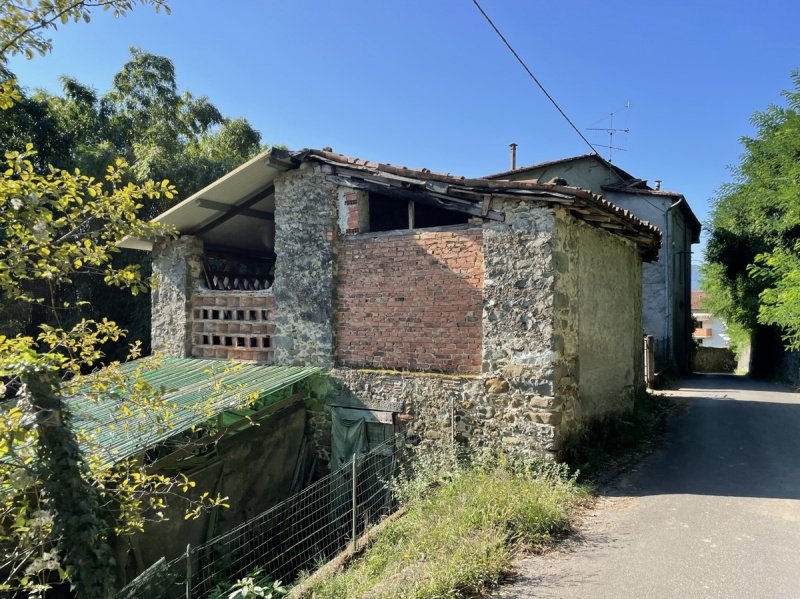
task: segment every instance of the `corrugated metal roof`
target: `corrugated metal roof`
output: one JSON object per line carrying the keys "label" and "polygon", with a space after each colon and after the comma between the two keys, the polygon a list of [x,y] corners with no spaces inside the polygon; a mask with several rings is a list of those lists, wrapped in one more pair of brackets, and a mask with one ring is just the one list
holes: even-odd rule
{"label": "corrugated metal roof", "polygon": [[110,390],[102,400],[90,397],[88,390],[67,400],[73,419],[73,424],[82,450],[104,461],[115,462],[135,455],[195,426],[203,424],[222,412],[240,407],[246,398],[256,395],[258,408],[266,408],[282,399],[278,392],[322,370],[316,367],[297,367],[271,366],[189,358],[147,358],[124,364],[120,368],[123,375],[132,384],[137,372],[151,386],[162,393],[162,404],[170,407],[166,419],[163,412],[129,400],[130,393],[124,388]]}

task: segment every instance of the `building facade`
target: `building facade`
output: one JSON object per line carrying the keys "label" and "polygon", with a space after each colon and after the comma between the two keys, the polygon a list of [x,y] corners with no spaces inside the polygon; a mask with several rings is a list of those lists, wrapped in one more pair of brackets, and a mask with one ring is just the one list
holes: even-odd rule
{"label": "building facade", "polygon": [[643,274],[643,312],[645,333],[654,337],[656,346],[656,369],[661,370],[671,366],[684,373],[689,370],[692,351],[692,336],[694,329],[692,322],[690,297],[691,287],[691,245],[699,243],[700,225],[683,194],[661,190],[659,181],[654,189],[644,180],[638,179],[594,153],[535,165],[489,176],[491,180],[532,181],[541,182],[556,181],[600,194],[613,204],[656,226],[661,230],[663,242],[656,261],[645,264]]}
{"label": "building facade", "polygon": [[252,361],[290,366],[322,366],[326,369],[306,407],[321,459],[332,458],[331,422],[341,413],[360,414],[379,435],[405,425],[419,442],[452,437],[462,443],[503,446],[523,453],[557,457],[565,439],[591,421],[627,412],[642,384],[642,263],[658,256],[660,231],[593,193],[564,185],[461,178],[349,158],[328,150],[272,151],[262,154],[157,218],[176,227],[179,238],[159,241],[129,239],[126,246],[152,251],[156,289],[153,294],[153,348],[171,355]]}

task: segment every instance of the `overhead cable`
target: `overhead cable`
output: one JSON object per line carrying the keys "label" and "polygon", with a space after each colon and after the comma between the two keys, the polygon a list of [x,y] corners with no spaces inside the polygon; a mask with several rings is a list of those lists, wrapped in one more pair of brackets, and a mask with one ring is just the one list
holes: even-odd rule
{"label": "overhead cable", "polygon": [[553,105],[579,136],[591,149],[594,153],[598,153],[596,149],[580,131],[555,100],[547,91],[531,70],[511,45],[482,7],[477,0],[472,0],[473,3],[489,24],[530,77]]}

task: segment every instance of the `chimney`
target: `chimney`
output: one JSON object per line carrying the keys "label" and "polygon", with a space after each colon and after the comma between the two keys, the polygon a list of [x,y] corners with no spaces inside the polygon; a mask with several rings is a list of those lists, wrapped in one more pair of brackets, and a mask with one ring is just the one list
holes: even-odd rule
{"label": "chimney", "polygon": [[516,170],[516,154],[517,144],[515,143],[511,143],[510,146],[510,155],[511,169],[509,170]]}
{"label": "chimney", "polygon": [[660,180],[656,180],[654,181],[655,185],[655,189],[656,191],[660,191],[661,189],[661,185],[662,181]]}

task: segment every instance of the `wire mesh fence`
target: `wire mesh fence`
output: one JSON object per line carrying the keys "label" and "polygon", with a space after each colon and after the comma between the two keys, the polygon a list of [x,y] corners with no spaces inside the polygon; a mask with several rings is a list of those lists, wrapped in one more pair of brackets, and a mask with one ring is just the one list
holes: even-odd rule
{"label": "wire mesh fence", "polygon": [[389,482],[397,470],[404,442],[400,436],[379,445],[367,453],[356,454],[346,465],[314,483],[302,491],[241,525],[197,547],[188,546],[184,554],[169,562],[163,559],[154,564],[118,593],[118,599],[164,599],[227,598],[232,583],[238,579],[258,572],[258,579],[293,581],[300,572],[313,570],[330,560],[394,510],[396,505]]}

